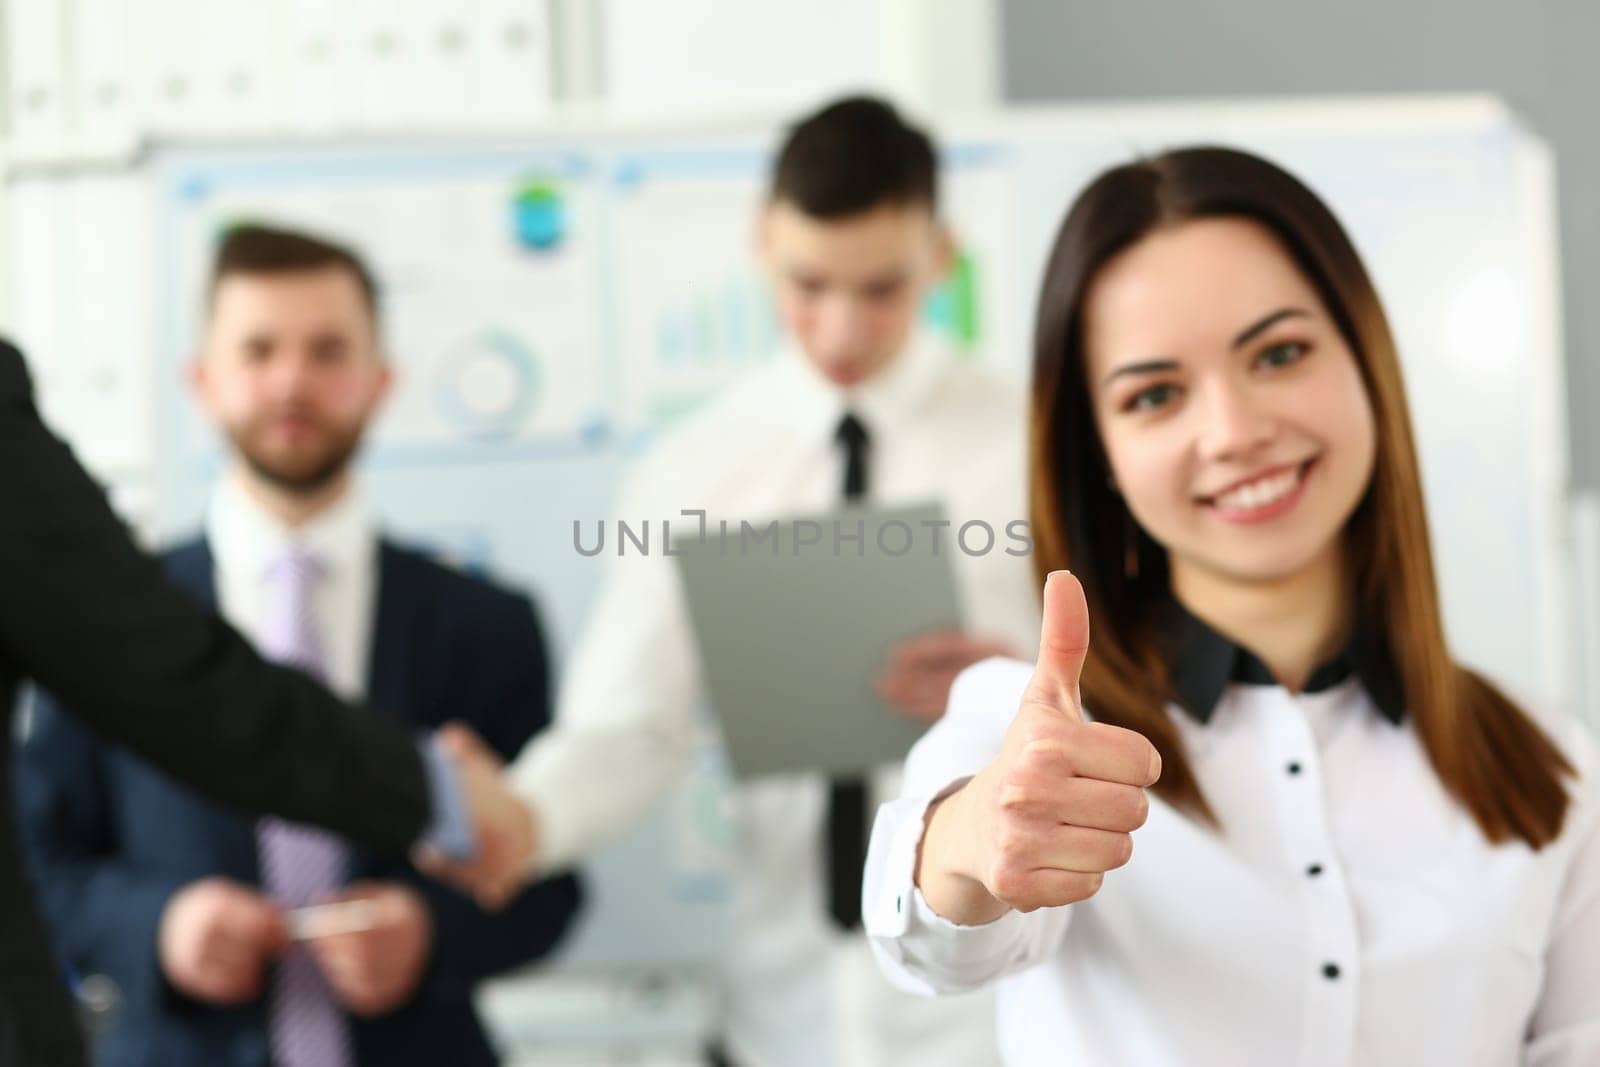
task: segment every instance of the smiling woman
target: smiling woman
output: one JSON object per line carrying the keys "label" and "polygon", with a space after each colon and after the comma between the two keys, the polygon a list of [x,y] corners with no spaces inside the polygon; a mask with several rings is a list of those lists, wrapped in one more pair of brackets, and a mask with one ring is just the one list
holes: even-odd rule
{"label": "smiling woman", "polygon": [[[1108,258],[1084,293],[1082,353],[1101,444],[1128,513],[1165,550],[1173,593],[1204,616],[1243,638],[1298,689],[1310,662],[1335,654],[1345,623],[1343,528],[1371,480],[1376,452],[1373,414],[1357,359],[1316,290],[1265,225],[1243,218],[1203,218],[1161,229]],[[1295,647],[1290,630],[1217,615],[1241,599],[1222,588],[1270,590],[1288,582],[1305,590],[1294,616],[1318,622],[1301,640],[1323,640],[1323,647]],[[1140,358],[1150,350],[1172,354],[1157,360]],[[1146,595],[1166,596],[1166,590],[1146,585]]]}
{"label": "smiling woman", "polygon": [[1398,1063],[1485,1067],[1514,1061],[1575,1067],[1600,1061],[1600,790],[1594,741],[1573,722],[1531,715],[1451,656],[1444,634],[1400,363],[1374,289],[1345,231],[1311,191],[1275,165],[1238,151],[1199,147],[1113,168],[1091,184],[1067,214],[1048,264],[1039,306],[1031,427],[1031,515],[1046,615],[1037,664],[982,663],[957,680],[948,710],[908,757],[904,795],[879,815],[863,894],[869,935],[891,980],[928,993],[956,992],[1001,977],[1001,1041],[1008,1064]]}
{"label": "smiling woman", "polygon": [[[1397,353],[1377,294],[1344,229],[1312,192],[1280,168],[1242,152],[1201,147],[1110,170],[1083,193],[1061,226],[1040,304],[1032,428],[1033,514],[1039,575],[1068,565],[1079,572],[1098,632],[1082,688],[1098,719],[1139,729],[1161,750],[1166,768],[1157,793],[1199,813],[1207,810],[1162,707],[1173,683],[1158,631],[1171,597],[1264,659],[1292,688],[1351,637],[1357,620],[1392,663],[1424,749],[1441,781],[1493,842],[1517,837],[1536,847],[1556,836],[1568,801],[1560,778],[1571,769],[1539,728],[1486,681],[1452,662],[1445,642],[1415,450]],[[1163,385],[1162,404],[1118,411],[1120,392]],[[1285,467],[1304,471],[1289,500],[1262,506]],[[1109,381],[1128,358],[1147,364],[1151,352],[1167,370],[1128,375]]]}

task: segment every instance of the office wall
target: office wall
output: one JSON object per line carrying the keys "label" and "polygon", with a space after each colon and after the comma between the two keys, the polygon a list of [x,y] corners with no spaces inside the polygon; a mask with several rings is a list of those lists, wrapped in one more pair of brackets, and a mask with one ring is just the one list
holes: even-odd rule
{"label": "office wall", "polygon": [[1002,0],[1003,93],[1012,101],[1322,93],[1488,90],[1507,100],[1554,148],[1558,173],[1573,479],[1577,486],[1600,489],[1600,360],[1600,302],[1593,298],[1600,282],[1600,130],[1593,113],[1600,96],[1600,69],[1592,56],[1600,35],[1600,5],[1590,0],[1351,0],[1336,4],[1299,0],[1205,0],[1204,4],[1154,0]]}
{"label": "office wall", "polygon": [[[46,413],[97,475],[120,486],[136,486],[153,474],[151,359],[154,322],[112,322],[151,303],[150,279],[155,273],[145,174],[152,151],[171,145],[372,143],[401,136],[446,140],[547,130],[596,118],[683,123],[708,115],[796,112],[837,91],[877,87],[921,112],[992,104],[997,84],[997,0],[827,0],[798,13],[780,0],[753,0],[736,14],[716,0],[683,0],[666,8],[646,0],[356,0],[344,5],[284,0],[0,0],[0,333],[18,339],[29,353]],[[789,47],[781,63],[761,62],[778,41]]]}

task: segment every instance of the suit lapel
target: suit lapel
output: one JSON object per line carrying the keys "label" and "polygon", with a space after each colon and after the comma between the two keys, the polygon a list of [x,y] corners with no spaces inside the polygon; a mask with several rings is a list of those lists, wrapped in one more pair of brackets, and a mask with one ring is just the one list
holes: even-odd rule
{"label": "suit lapel", "polygon": [[[368,702],[374,711],[404,724],[415,724],[418,706],[418,666],[427,650],[420,645],[426,635],[419,633],[426,616],[422,589],[407,565],[407,556],[387,541],[380,539],[376,606],[369,657]],[[207,805],[213,851],[219,872],[247,884],[259,884],[260,878],[253,820]],[[214,555],[203,538],[172,550],[165,559],[169,577],[209,611],[218,611]],[[352,874],[359,878],[375,861],[360,848],[352,850]]]}
{"label": "suit lapel", "polygon": [[421,591],[408,572],[406,557],[387,541],[380,540],[376,607],[369,662],[368,701],[375,712],[405,724],[422,725],[415,722],[417,703],[417,666],[430,651],[418,646],[418,632],[422,619]]}
{"label": "suit lapel", "polygon": [[[207,815],[208,832],[211,838],[211,855],[218,873],[250,886],[260,883],[254,820],[227,809],[202,801]],[[167,572],[175,584],[186,591],[206,610],[217,613],[220,609],[216,589],[215,559],[206,540],[202,538],[170,551],[165,560]]]}
{"label": "suit lapel", "polygon": [[[422,591],[409,569],[405,555],[387,541],[380,538],[376,603],[370,647],[366,702],[373,712],[415,729],[423,724],[416,723],[417,709],[426,704],[419,700],[420,668],[429,653],[419,629],[424,620],[425,606],[421,603]],[[392,877],[392,863],[360,847],[351,848],[351,880],[374,877]]]}
{"label": "suit lapel", "polygon": [[215,588],[214,559],[206,540],[202,538],[176,547],[166,554],[164,564],[167,573],[174,583],[187,592],[207,610],[214,612],[218,610]]}

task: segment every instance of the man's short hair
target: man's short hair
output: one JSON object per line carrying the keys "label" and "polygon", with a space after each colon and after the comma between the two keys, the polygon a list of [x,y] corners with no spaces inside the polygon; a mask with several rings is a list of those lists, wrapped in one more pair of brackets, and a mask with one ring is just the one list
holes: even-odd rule
{"label": "man's short hair", "polygon": [[208,287],[208,306],[214,299],[221,282],[229,276],[298,273],[333,267],[348,271],[357,281],[369,311],[376,321],[379,299],[375,278],[363,260],[350,248],[307,233],[248,223],[233,226],[226,230],[217,246]]}
{"label": "man's short hair", "polygon": [[857,215],[886,204],[901,206],[924,203],[932,212],[937,210],[937,155],[931,139],[923,131],[907,123],[889,103],[875,97],[855,96],[835,101],[794,125],[779,153],[771,181],[770,200],[789,202],[807,216],[830,221]]}

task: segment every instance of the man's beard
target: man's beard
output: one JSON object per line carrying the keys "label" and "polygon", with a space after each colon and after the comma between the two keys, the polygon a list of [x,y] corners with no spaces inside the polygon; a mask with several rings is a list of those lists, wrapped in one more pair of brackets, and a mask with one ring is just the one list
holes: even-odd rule
{"label": "man's beard", "polygon": [[313,494],[335,481],[346,469],[361,443],[362,427],[358,425],[350,430],[326,430],[323,435],[324,447],[319,451],[304,455],[297,461],[288,461],[270,456],[255,444],[252,428],[228,429],[227,433],[234,447],[255,476],[278,489],[297,494]]}

